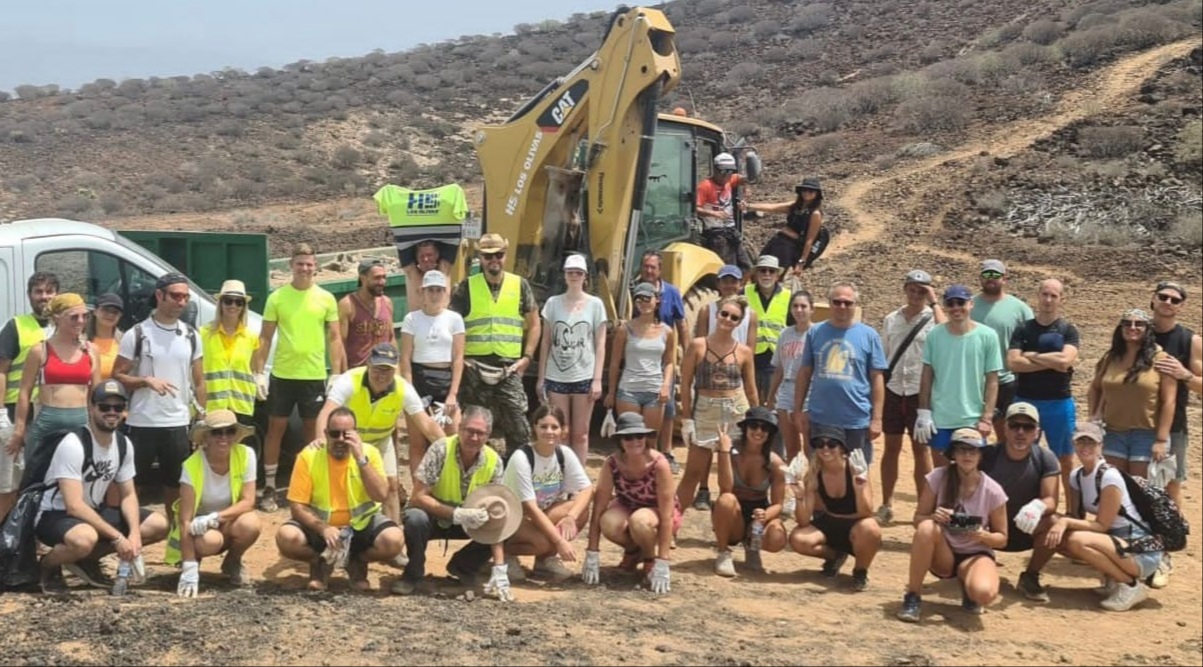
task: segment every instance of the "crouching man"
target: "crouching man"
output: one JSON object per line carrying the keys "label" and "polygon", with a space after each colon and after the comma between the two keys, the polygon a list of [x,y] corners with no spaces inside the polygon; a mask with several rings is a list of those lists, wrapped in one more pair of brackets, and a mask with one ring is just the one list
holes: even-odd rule
{"label": "crouching man", "polygon": [[355,590],[369,591],[368,562],[389,562],[399,554],[403,546],[403,533],[399,527],[382,513],[382,503],[388,495],[388,485],[380,452],[377,448],[364,445],[357,431],[355,414],[343,406],[330,412],[322,443],[316,447],[307,447],[297,456],[288,491],[291,519],[281,526],[275,539],[281,556],[310,563],[310,590],[326,590],[331,572],[337,567],[344,566]]}
{"label": "crouching man", "polygon": [[[129,399],[124,389],[117,380],[105,380],[91,391],[88,427],[69,433],[58,443],[44,478],[47,489],[43,495],[35,528],[37,538],[52,549],[40,560],[42,591],[49,594],[67,593],[62,568],[93,586],[106,588],[111,585],[101,571],[99,558],[115,551],[121,560],[134,564],[133,582],[143,577],[141,553],[144,545],[164,540],[169,529],[165,515],[140,508],[134,485],[135,469],[132,446],[117,430]],[[106,506],[104,501],[110,486],[115,483],[119,492],[120,507]]]}

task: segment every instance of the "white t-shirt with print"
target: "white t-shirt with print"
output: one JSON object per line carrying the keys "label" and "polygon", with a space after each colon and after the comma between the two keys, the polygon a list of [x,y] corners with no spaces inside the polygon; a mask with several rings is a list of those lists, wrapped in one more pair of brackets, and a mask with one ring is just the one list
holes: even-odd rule
{"label": "white t-shirt with print", "polygon": [[[1100,495],[1101,491],[1096,484],[1097,468],[1089,472],[1084,471],[1083,466],[1079,466],[1070,474],[1070,486],[1075,491],[1081,491],[1082,509],[1086,512],[1097,515]],[[1143,523],[1143,519],[1134,505],[1128,492],[1127,487],[1119,471],[1113,467],[1107,466],[1103,473],[1101,484],[1102,488],[1114,486],[1119,488],[1121,492],[1121,507],[1130,515]],[[1118,512],[1110,527],[1110,531],[1126,531],[1132,524]]]}
{"label": "white t-shirt with print", "polygon": [[505,484],[518,496],[521,502],[536,501],[540,509],[546,510],[554,504],[591,487],[591,482],[578,458],[570,448],[558,445],[563,454],[565,470],[561,470],[556,455],[543,457],[535,450],[533,474],[526,454],[518,450],[511,456],[504,475]]}
{"label": "white t-shirt with print", "polygon": [[[202,455],[203,473],[202,489],[199,507],[196,512],[198,516],[224,510],[234,504],[235,500],[231,494],[230,472],[219,475],[212,470],[206,457]],[[245,445],[239,444],[234,446],[247,449],[247,468],[243,475],[243,484],[252,483],[257,479],[257,461],[254,451]],[[183,467],[179,482],[195,488],[196,484],[193,481],[187,467]]]}
{"label": "white t-shirt with print", "polygon": [[461,315],[448,309],[435,316],[431,316],[419,310],[408,313],[403,320],[401,327],[401,333],[413,336],[413,351],[412,362],[419,364],[443,364],[452,362],[454,335],[465,334],[465,324]]}
{"label": "white t-shirt with print", "polygon": [[545,330],[549,332],[551,343],[547,359],[542,362],[546,364],[545,378],[554,382],[573,383],[593,379],[596,361],[596,346],[595,335],[599,326],[605,322],[605,310],[603,302],[597,296],[585,295],[585,303],[575,312],[569,312],[565,300],[565,295],[557,295],[549,298],[544,305],[542,312]]}
{"label": "white t-shirt with print", "polygon": [[132,443],[128,443],[125,459],[119,463],[118,434],[114,433],[111,443],[108,447],[97,444],[94,433],[92,437],[92,468],[83,471],[84,459],[83,444],[76,433],[69,433],[62,438],[55,450],[44,480],[46,484],[56,486],[44,492],[39,509],[39,513],[52,510],[66,511],[66,506],[62,495],[57,488],[57,481],[63,479],[79,481],[83,487],[83,499],[91,507],[96,509],[101,507],[110,484],[132,481],[135,476],[134,454]]}
{"label": "white t-shirt with print", "polygon": [[190,403],[193,397],[191,361],[201,359],[203,346],[197,334],[195,354],[190,341],[189,325],[181,321],[165,329],[151,317],[140,323],[144,338],[140,360],[133,359],[137,344],[137,326],[124,333],[119,344],[118,356],[133,361],[131,374],[140,377],[154,377],[166,380],[177,388],[175,395],[169,393],[162,395],[150,388],[140,388],[131,393],[127,421],[133,427],[169,427],[188,426],[191,420]]}

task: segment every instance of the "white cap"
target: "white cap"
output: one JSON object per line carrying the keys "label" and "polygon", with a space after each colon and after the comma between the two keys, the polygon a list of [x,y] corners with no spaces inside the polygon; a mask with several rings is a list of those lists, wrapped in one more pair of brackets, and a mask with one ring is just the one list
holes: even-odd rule
{"label": "white cap", "polygon": [[587,264],[584,256],[580,254],[570,254],[565,260],[563,267],[564,271],[573,270],[577,270],[587,272]]}
{"label": "white cap", "polygon": [[437,270],[430,270],[424,274],[422,282],[422,288],[433,288],[431,287],[443,288],[447,288],[447,278],[443,273]]}

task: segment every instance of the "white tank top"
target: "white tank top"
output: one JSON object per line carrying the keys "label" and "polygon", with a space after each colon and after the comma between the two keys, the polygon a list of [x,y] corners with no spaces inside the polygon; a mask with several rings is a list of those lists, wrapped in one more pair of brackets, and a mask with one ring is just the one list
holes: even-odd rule
{"label": "white tank top", "polygon": [[[752,310],[749,306],[745,311],[743,319],[737,327],[732,332],[733,338],[740,344],[748,345],[748,338],[750,318]],[[710,326],[709,331],[714,332],[717,321],[717,307],[718,301],[712,301],[709,305],[709,318]]]}

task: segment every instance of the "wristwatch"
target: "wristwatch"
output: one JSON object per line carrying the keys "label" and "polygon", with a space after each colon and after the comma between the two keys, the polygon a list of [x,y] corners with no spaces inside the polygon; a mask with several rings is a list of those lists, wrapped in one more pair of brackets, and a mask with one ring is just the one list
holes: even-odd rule
{"label": "wristwatch", "polygon": [[367,466],[369,462],[369,457],[365,454],[361,459],[357,459],[357,463],[361,468]]}

